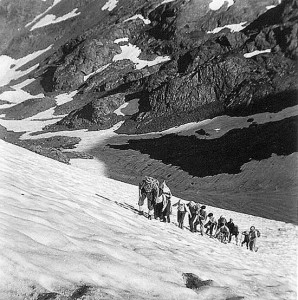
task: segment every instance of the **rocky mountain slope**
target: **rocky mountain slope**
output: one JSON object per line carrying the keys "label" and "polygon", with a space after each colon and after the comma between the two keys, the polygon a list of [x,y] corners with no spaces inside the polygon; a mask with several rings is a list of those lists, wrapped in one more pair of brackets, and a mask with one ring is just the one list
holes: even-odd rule
{"label": "rocky mountain slope", "polygon": [[[293,0],[232,1],[206,0],[126,0],[44,0],[1,0],[0,5],[0,35],[2,42],[0,48],[0,136],[4,139],[69,164],[74,157],[85,158],[98,157],[106,163],[111,177],[134,183],[148,173],[169,180],[176,193],[195,200],[200,190],[211,192],[218,203],[224,203],[219,199],[222,192],[231,191],[233,200],[235,192],[260,191],[270,192],[274,190],[288,195],[292,206],[297,173],[294,162],[297,152],[297,58],[298,2]],[[164,131],[191,122],[196,125],[190,133]],[[87,130],[98,132],[98,138],[91,139]],[[85,151],[80,153],[72,148],[82,145]],[[250,207],[245,213],[259,213]],[[261,216],[269,217],[273,214],[264,212]]]}

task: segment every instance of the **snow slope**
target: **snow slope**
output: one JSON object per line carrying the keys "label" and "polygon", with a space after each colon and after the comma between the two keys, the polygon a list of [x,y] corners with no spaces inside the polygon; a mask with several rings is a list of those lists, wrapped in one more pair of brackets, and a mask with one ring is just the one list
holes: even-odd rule
{"label": "snow slope", "polygon": [[[1,168],[0,203],[0,299],[54,299],[37,297],[42,293],[53,292],[68,296],[79,286],[86,285],[90,286],[87,299],[267,299],[296,299],[297,258],[296,241],[296,226],[290,224],[208,207],[207,212],[212,211],[217,218],[223,213],[227,218],[232,217],[243,231],[253,224],[261,231],[262,235],[258,242],[259,250],[256,254],[234,244],[225,245],[207,237],[202,237],[187,230],[181,230],[174,224],[166,224],[155,221],[150,221],[137,214],[135,210],[138,193],[138,187],[109,179],[98,173],[93,174],[72,166],[62,164],[0,140],[0,164]],[[182,273],[194,273],[203,280],[213,280],[213,284],[194,291],[185,287]]]}

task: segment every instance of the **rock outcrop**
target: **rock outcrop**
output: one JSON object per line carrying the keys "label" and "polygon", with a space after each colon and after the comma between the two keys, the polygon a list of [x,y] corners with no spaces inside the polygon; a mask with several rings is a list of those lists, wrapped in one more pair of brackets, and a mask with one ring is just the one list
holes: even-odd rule
{"label": "rock outcrop", "polygon": [[[108,36],[104,39],[79,39],[70,43],[72,51],[62,59],[66,62],[57,68],[52,78],[54,89],[69,90],[71,86],[78,87],[81,94],[77,103],[83,103],[87,97],[91,101],[85,106],[76,110],[56,125],[72,128],[85,128],[102,129],[113,125],[118,119],[113,113],[117,107],[134,98],[139,99],[139,112],[127,119],[118,132],[125,133],[142,133],[162,130],[185,123],[214,117],[222,114],[239,115],[246,115],[251,113],[277,110],[297,103],[297,25],[298,11],[296,1],[284,1],[279,5],[263,13],[257,10],[259,3],[247,17],[247,26],[239,32],[232,32],[227,28],[214,33],[210,29],[220,25],[224,27],[228,22],[239,22],[247,5],[246,1],[238,7],[238,2],[229,10],[221,9],[217,12],[208,10],[201,2],[198,6],[190,2],[176,1],[153,8],[144,7],[144,13],[151,21],[150,25],[136,26],[129,22],[112,26]],[[145,59],[158,55],[171,55],[171,61],[161,65],[140,70],[134,70],[130,62],[117,64],[83,83],[83,75],[92,72],[110,61],[114,54],[118,52],[119,46],[110,41],[120,37],[128,37],[142,49],[142,54]],[[266,52],[253,56],[245,56],[257,50]],[[199,15],[193,13],[200,11]]]}

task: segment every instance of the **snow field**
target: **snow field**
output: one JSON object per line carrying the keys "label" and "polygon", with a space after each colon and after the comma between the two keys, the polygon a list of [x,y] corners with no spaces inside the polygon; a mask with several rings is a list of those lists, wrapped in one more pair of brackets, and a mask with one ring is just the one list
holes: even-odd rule
{"label": "snow field", "polygon": [[226,28],[229,29],[230,29],[231,32],[238,32],[244,29],[245,27],[244,25],[248,22],[244,21],[246,22],[242,22],[238,24],[231,24],[220,27],[218,27],[210,31],[207,31],[207,33],[211,33],[215,34]]}
{"label": "snow field", "polygon": [[[286,118],[298,115],[298,105],[292,107],[288,107],[276,113],[264,112],[266,113],[260,113],[244,117],[232,117],[225,115],[219,116],[212,119],[208,119],[198,122],[193,122],[185,124],[175,127],[159,132],[155,132],[144,134],[142,136],[147,136],[159,134],[172,134],[174,133],[180,135],[195,135],[200,138],[209,139],[219,138],[229,131],[233,129],[237,129],[246,128],[250,126],[252,122],[247,122],[248,119],[251,119],[258,124],[263,124],[268,122],[272,122],[279,121]],[[200,129],[204,129],[211,136],[201,136],[195,132]]]}
{"label": "snow field", "polygon": [[64,15],[65,16],[58,17],[52,14],[49,14],[44,16],[31,27],[30,31],[46,26],[64,21],[71,18],[78,16],[81,13],[76,11],[79,9],[77,7],[70,12]]}
{"label": "snow field", "polygon": [[252,52],[248,53],[245,53],[244,56],[246,58],[250,58],[260,54],[269,53],[271,53],[271,49],[268,49],[264,50],[256,50]]}
{"label": "snow field", "polygon": [[234,1],[232,0],[214,0],[209,4],[209,8],[212,10],[219,10],[225,3],[226,1],[228,5],[227,8],[233,5],[234,3]]}
{"label": "snow field", "polygon": [[138,112],[139,110],[139,99],[134,99],[127,102],[126,102],[113,112],[115,113],[115,114],[123,116],[128,115],[132,115]]}
{"label": "snow field", "polygon": [[15,80],[25,75],[26,75],[38,67],[38,64],[31,67],[26,70],[23,71],[19,70],[21,67],[28,63],[52,48],[52,45],[51,45],[45,49],[36,51],[24,57],[18,59],[14,59],[10,57],[5,55],[1,55],[0,58],[1,71],[0,74],[0,86],[2,86],[6,85],[10,83],[10,81]]}
{"label": "snow field", "polygon": [[[168,61],[171,58],[168,56],[161,56],[157,57],[153,60],[152,61],[142,60],[138,58],[141,53],[141,49],[134,45],[130,43],[127,44],[129,45],[120,45],[121,53],[114,56],[112,60],[115,61],[123,60],[125,59],[130,60],[135,64],[135,68],[137,69],[141,69],[147,66],[149,67],[154,65]],[[118,43],[122,42],[127,41],[127,38],[122,38],[114,41],[114,43]]]}
{"label": "snow field", "polygon": [[[44,15],[49,11],[56,5],[63,0],[54,0],[53,4],[47,9],[42,13],[38,15],[30,22],[25,25],[25,27],[31,26],[33,24]],[[45,1],[47,0],[43,0]]]}
{"label": "snow field", "polygon": [[134,299],[198,299],[197,293],[185,287],[182,272],[190,272],[200,276],[203,280],[214,279],[214,286],[204,288],[199,291],[200,299],[225,299],[236,295],[243,296],[247,299],[295,299],[296,287],[296,248],[295,241],[296,227],[292,225],[210,207],[206,211],[212,211],[217,218],[222,214],[228,218],[232,217],[243,231],[253,224],[260,230],[262,235],[258,242],[259,252],[253,253],[233,244],[224,245],[212,239],[193,234],[174,225],[150,221],[134,212],[138,196],[138,187],[109,179],[99,174],[91,174],[75,167],[62,164],[13,145],[0,141],[1,189],[0,256],[0,299],[22,299],[32,291],[32,283],[41,291],[50,291],[61,292],[83,283],[97,287],[109,295],[109,299],[129,298]]}
{"label": "snow field", "polygon": [[133,21],[131,20],[141,19],[144,23],[145,24],[147,25],[151,23],[152,22],[148,19],[145,19],[142,15],[138,14],[136,15],[135,15],[125,20],[124,22]]}
{"label": "snow field", "polygon": [[120,1],[118,0],[108,0],[102,8],[102,10],[106,10],[111,11],[116,7],[118,2]]}

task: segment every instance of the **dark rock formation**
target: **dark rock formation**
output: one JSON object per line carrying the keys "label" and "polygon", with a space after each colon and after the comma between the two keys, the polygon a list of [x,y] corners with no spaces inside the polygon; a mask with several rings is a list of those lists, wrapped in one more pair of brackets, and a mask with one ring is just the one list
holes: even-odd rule
{"label": "dark rock formation", "polygon": [[28,147],[28,150],[30,150],[36,153],[47,157],[58,161],[67,164],[69,164],[69,158],[59,150],[55,148],[46,148],[39,145],[38,146],[32,145]]}
{"label": "dark rock formation", "polygon": [[[148,26],[135,27],[129,22],[113,26],[106,40],[94,40],[86,39],[82,42],[75,43],[76,47],[66,58],[66,62],[56,69],[53,80],[57,89],[70,89],[61,82],[77,87],[82,83],[82,73],[87,74],[97,68],[109,61],[119,46],[110,42],[111,37],[130,36],[140,35],[133,41],[142,48],[144,57],[148,59],[149,55],[171,55],[172,61],[157,67],[147,73],[131,70],[127,77],[127,64],[118,65],[118,79],[109,75],[109,71],[86,82],[81,88],[82,98],[91,96],[89,104],[71,114],[58,124],[75,128],[95,126],[98,130],[113,125],[115,118],[111,113],[116,104],[120,105],[128,98],[137,93],[139,100],[139,112],[126,121],[119,132],[124,133],[141,133],[166,129],[173,126],[225,114],[236,115],[247,115],[255,112],[274,111],[297,103],[297,69],[295,65],[297,54],[297,20],[298,12],[296,0],[287,1],[264,13],[255,7],[246,18],[251,23],[241,32],[232,33],[227,29],[213,35],[206,32],[212,28],[241,21],[247,3],[238,6],[238,2],[229,10],[211,11],[207,9],[200,10],[202,3],[198,6],[189,2],[182,5],[182,1],[176,1],[150,9],[145,9],[152,23]],[[244,53],[271,48],[271,53],[261,54],[251,58],[245,58]],[[110,101],[110,109],[102,109],[98,114],[98,105]],[[119,102],[119,89],[126,98]],[[94,54],[86,55],[86,47]],[[74,73],[68,70],[70,65]],[[98,59],[98,51],[102,51]]]}
{"label": "dark rock formation", "polygon": [[56,101],[52,98],[44,97],[46,98],[39,99],[33,98],[35,99],[29,99],[18,104],[13,106],[13,107],[1,110],[2,111],[0,112],[5,114],[5,119],[20,120],[30,117],[34,116],[40,112],[44,111],[53,107],[55,107],[56,103]]}
{"label": "dark rock formation", "polygon": [[234,174],[241,172],[241,167],[246,163],[252,160],[261,160],[269,158],[272,154],[281,155],[288,155],[297,151],[297,139],[298,117],[292,117],[280,121],[261,124],[252,124],[247,128],[231,130],[220,138],[214,139],[200,139],[194,136],[182,136],[174,134],[166,135],[162,137],[154,139],[149,139],[129,140],[125,145],[110,145],[111,148],[127,150],[128,149],[139,151],[143,154],[147,154],[153,159],[162,161],[163,163],[174,165],[189,173],[190,175],[198,177],[212,176],[223,173]]}
{"label": "dark rock formation", "polygon": [[182,275],[185,282],[186,287],[195,290],[197,290],[205,286],[210,286],[214,285],[214,284],[213,280],[202,280],[196,275],[192,273],[183,273]]}

